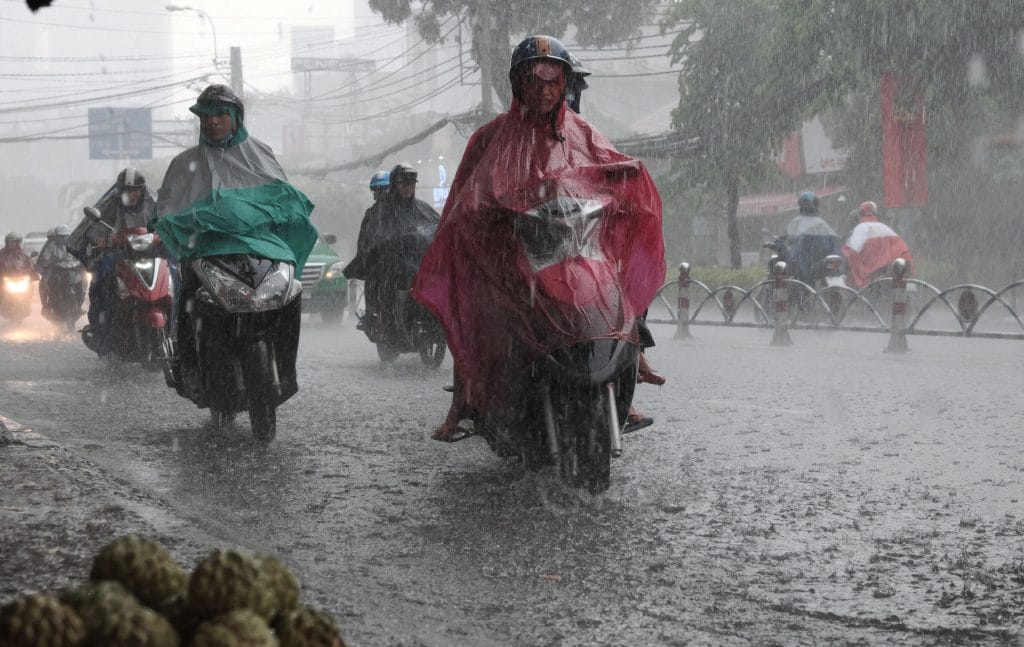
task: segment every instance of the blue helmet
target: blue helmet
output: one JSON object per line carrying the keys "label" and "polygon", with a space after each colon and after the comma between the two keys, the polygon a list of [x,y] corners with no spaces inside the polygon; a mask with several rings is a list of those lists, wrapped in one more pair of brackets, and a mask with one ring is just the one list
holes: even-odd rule
{"label": "blue helmet", "polygon": [[372,177],[370,183],[370,190],[379,189],[387,189],[390,184],[390,173],[387,171],[377,171]]}
{"label": "blue helmet", "polygon": [[819,200],[815,193],[810,191],[806,191],[798,195],[798,206],[800,214],[809,213],[816,214],[818,210]]}

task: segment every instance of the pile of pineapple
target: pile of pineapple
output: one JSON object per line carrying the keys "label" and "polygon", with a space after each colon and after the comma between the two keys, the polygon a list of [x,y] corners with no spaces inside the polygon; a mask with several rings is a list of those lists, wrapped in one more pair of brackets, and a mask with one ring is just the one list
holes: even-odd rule
{"label": "pile of pineapple", "polygon": [[0,607],[0,647],[345,647],[335,622],[328,614],[299,604],[299,582],[292,572],[277,559],[237,550],[215,550],[199,562],[191,574],[179,566],[167,550],[157,542],[135,535],[124,535],[107,544],[95,557],[87,584],[54,592],[23,597]]}

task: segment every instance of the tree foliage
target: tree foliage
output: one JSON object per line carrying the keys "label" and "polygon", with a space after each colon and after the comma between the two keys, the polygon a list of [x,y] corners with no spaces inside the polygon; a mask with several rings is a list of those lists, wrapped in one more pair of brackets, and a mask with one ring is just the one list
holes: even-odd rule
{"label": "tree foliage", "polygon": [[[881,186],[881,129],[878,84],[882,72],[897,72],[905,80],[903,102],[918,93],[925,95],[930,174],[940,181],[933,183],[933,205],[924,216],[937,228],[944,223],[953,231],[962,232],[952,214],[970,207],[961,196],[978,197],[978,169],[964,169],[972,140],[978,133],[1013,129],[1024,91],[1024,3],[1007,0],[861,0],[852,3],[845,0],[679,0],[665,23],[690,25],[676,40],[671,55],[682,63],[680,104],[674,115],[674,125],[685,132],[695,132],[705,141],[706,153],[701,165],[694,165],[692,181],[719,187],[720,195],[727,196],[731,173],[747,181],[787,133],[795,129],[801,119],[823,112],[839,144],[851,150],[847,175],[858,188],[877,200]],[[1016,177],[1012,156],[1003,155],[994,178]],[[994,200],[992,209],[1010,208],[1007,200]]]}
{"label": "tree foliage", "polygon": [[[633,0],[627,3],[616,0],[519,0],[515,2],[491,0],[426,0],[415,3],[411,0],[370,0],[369,7],[391,23],[400,23],[412,20],[421,36],[430,44],[458,35],[457,27],[461,24],[464,29],[463,36],[472,35],[472,56],[481,68],[482,78],[488,81],[506,106],[512,100],[508,79],[508,65],[514,38],[532,34],[544,34],[558,38],[565,36],[571,25],[576,27],[575,42],[582,46],[599,46],[628,41],[638,36],[642,25],[652,23],[659,0]],[[414,6],[421,8],[414,13]]]}
{"label": "tree foliage", "polygon": [[720,191],[728,223],[731,266],[740,266],[740,247],[737,213],[740,188],[766,174],[771,154],[785,136],[799,125],[803,104],[800,97],[804,79],[782,54],[775,55],[772,45],[777,36],[779,14],[775,3],[767,0],[681,0],[673,4],[664,27],[683,26],[671,47],[672,62],[682,64],[680,79],[680,104],[672,113],[675,128],[701,137],[704,152],[700,159],[680,163],[694,168],[689,175],[694,183],[706,183]]}

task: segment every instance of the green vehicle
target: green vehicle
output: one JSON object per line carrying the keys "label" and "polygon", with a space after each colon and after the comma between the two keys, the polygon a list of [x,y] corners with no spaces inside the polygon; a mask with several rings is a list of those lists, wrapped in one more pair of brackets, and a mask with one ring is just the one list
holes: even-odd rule
{"label": "green vehicle", "polygon": [[320,234],[304,267],[300,278],[303,289],[302,295],[302,312],[307,313],[319,312],[324,323],[340,323],[344,315],[348,294],[347,280],[342,273],[345,264],[331,246],[338,241],[334,234]]}

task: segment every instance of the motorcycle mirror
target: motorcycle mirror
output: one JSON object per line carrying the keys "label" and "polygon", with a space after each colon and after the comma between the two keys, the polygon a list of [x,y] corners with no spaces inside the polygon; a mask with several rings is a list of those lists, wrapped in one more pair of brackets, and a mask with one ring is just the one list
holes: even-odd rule
{"label": "motorcycle mirror", "polygon": [[40,255],[38,251],[32,251],[30,255],[30,258],[35,258]]}
{"label": "motorcycle mirror", "polygon": [[89,206],[83,209],[85,216],[91,220],[97,222],[101,220],[101,215],[99,210],[94,207]]}
{"label": "motorcycle mirror", "polygon": [[333,234],[327,233],[329,234],[323,234],[323,239],[326,244],[331,245],[335,244],[337,241],[337,236]]}

